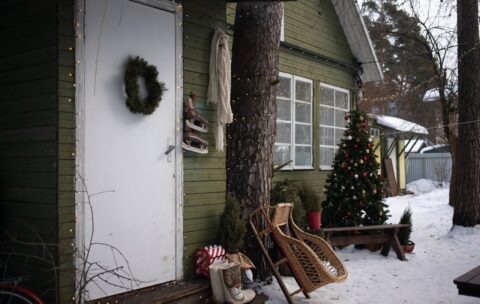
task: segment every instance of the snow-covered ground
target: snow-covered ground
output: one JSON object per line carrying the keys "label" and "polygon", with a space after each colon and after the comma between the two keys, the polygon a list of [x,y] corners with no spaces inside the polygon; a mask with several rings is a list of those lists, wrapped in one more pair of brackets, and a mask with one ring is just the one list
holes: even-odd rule
{"label": "snow-covered ground", "polygon": [[[411,238],[416,244],[414,253],[407,255],[408,261],[399,261],[392,249],[388,257],[381,256],[379,252],[355,249],[351,246],[336,252],[345,263],[348,273],[348,279],[342,283],[326,285],[311,294],[312,299],[307,300],[301,294],[294,296],[295,303],[344,304],[376,304],[415,303],[423,304],[446,303],[467,304],[480,303],[480,298],[459,296],[457,288],[453,281],[457,277],[480,264],[480,224],[472,228],[456,227],[452,228],[452,218],[453,210],[448,204],[448,185],[439,189],[433,181],[420,180],[407,185],[408,189],[416,194],[386,199],[392,216],[388,222],[397,223],[404,209],[409,205],[413,212],[413,230]],[[262,288],[270,298],[268,304],[287,303],[278,285],[274,284]],[[299,289],[292,278],[284,278],[290,291]]]}

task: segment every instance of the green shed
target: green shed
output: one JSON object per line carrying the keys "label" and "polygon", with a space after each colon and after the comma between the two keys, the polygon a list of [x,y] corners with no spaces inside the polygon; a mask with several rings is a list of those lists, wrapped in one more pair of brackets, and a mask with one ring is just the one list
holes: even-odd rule
{"label": "green shed", "polygon": [[[2,235],[0,269],[7,276],[28,274],[31,278],[25,284],[39,294],[49,303],[72,303],[81,288],[92,299],[195,277],[192,256],[197,248],[215,243],[219,218],[224,206],[226,172],[224,152],[215,152],[216,110],[206,103],[209,74],[210,43],[215,29],[220,28],[233,35],[230,29],[234,19],[235,5],[222,0],[203,1],[133,0],[5,0],[0,3],[0,30],[3,38],[0,55],[0,227]],[[280,60],[280,79],[277,102],[278,116],[274,159],[278,164],[292,159],[291,165],[280,172],[277,177],[309,181],[321,195],[331,162],[345,125],[343,116],[355,103],[362,82],[381,81],[382,74],[364,23],[355,1],[329,0],[285,1]],[[158,70],[158,78],[166,87],[157,109],[150,115],[132,113],[125,105],[123,72],[130,58],[142,57]],[[196,154],[182,149],[184,103],[191,91],[196,95],[196,109],[210,121],[209,130],[203,137],[210,143],[208,154]]]}

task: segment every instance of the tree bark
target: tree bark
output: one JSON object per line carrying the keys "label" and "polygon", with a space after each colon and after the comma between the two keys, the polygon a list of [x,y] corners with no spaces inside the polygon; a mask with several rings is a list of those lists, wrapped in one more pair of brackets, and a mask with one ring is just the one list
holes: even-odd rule
{"label": "tree bark", "polygon": [[480,59],[478,9],[478,0],[457,0],[458,58],[459,90],[459,133],[456,157],[458,174],[456,180],[456,199],[454,208],[453,225],[472,226],[480,223],[480,124],[479,120],[480,116]]}
{"label": "tree bark", "polygon": [[[232,59],[232,84],[231,97],[234,120],[227,128],[227,192],[232,193],[239,201],[244,209],[243,214],[246,221],[252,211],[261,206],[270,205],[270,194],[272,183],[272,169],[273,147],[276,131],[276,91],[278,79],[279,48],[280,42],[281,21],[283,9],[283,3],[251,2],[237,3],[235,20]],[[244,249],[255,264],[262,280],[269,275],[257,244],[251,233],[247,233]]]}

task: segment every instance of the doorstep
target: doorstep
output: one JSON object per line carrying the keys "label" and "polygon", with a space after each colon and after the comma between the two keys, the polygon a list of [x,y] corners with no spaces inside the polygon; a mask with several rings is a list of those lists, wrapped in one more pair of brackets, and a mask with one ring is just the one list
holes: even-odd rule
{"label": "doorstep", "polygon": [[[88,302],[88,304],[105,304],[109,303],[122,304],[162,304],[167,303],[190,304],[208,304],[213,303],[211,296],[211,289],[209,280],[203,279],[195,279],[197,280],[174,282],[166,283],[129,292],[96,300]],[[268,299],[268,297],[264,295],[257,295],[255,298],[250,304],[264,304]]]}
{"label": "doorstep", "polygon": [[208,280],[193,280],[189,281],[171,282],[140,289],[125,293],[88,302],[90,304],[104,304],[108,303],[129,304],[159,304],[168,303],[191,304],[209,303],[207,302],[211,295],[210,284]]}

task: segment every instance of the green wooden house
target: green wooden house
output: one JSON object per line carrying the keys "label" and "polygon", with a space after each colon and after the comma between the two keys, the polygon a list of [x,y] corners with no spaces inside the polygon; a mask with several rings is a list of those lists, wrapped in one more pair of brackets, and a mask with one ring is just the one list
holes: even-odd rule
{"label": "green wooden house", "polygon": [[[214,132],[210,131],[204,136],[211,144],[208,155],[195,154],[181,149],[184,104],[187,95],[193,92],[197,95],[196,108],[210,120],[209,130],[215,130],[215,109],[206,103],[211,38],[215,27],[228,30],[233,21],[235,6],[222,0],[203,1],[131,0],[5,0],[0,3],[0,30],[3,39],[0,54],[0,225],[2,232],[0,270],[7,275],[29,274],[31,278],[25,283],[51,303],[71,303],[82,279],[85,258],[92,265],[87,274],[96,278],[85,288],[90,299],[155,285],[194,277],[192,255],[197,248],[214,243],[225,197],[225,154],[214,150]],[[354,105],[360,82],[381,81],[382,75],[372,45],[355,1],[329,0],[300,0],[285,3],[280,60],[281,75],[278,93],[278,130],[274,157],[276,162],[294,161],[277,176],[309,181],[320,194],[344,127],[344,115]],[[126,107],[123,86],[123,72],[128,56],[140,56],[156,67],[167,89],[157,110],[151,115],[132,114]],[[101,273],[112,269],[118,272],[109,278],[110,285],[100,279]],[[124,280],[122,276],[133,277],[134,281]]]}

